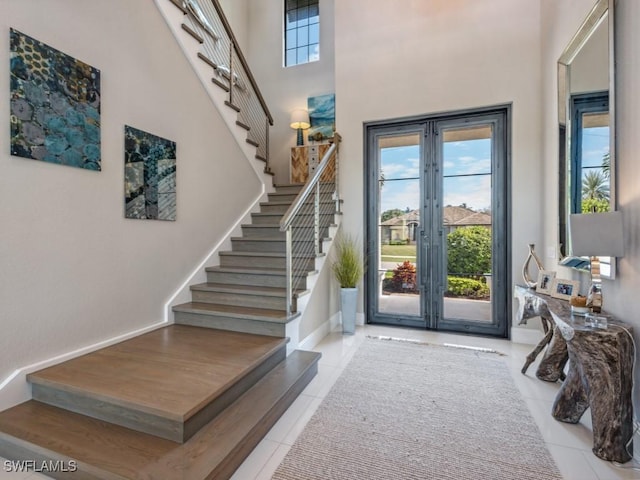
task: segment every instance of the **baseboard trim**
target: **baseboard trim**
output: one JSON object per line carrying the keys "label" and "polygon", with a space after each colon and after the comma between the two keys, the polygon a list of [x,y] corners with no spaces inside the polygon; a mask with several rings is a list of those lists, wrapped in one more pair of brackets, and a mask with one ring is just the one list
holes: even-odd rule
{"label": "baseboard trim", "polygon": [[17,369],[0,384],[0,411],[5,410],[25,401],[31,399],[31,385],[27,382],[26,377],[28,374],[77,357],[112,345],[149,332],[168,325],[168,322],[163,321],[90,345],[81,348],[70,352]]}
{"label": "baseboard trim", "polygon": [[339,326],[340,322],[340,313],[337,312],[324,322],[310,334],[301,341],[297,347],[301,350],[311,350],[317,346],[328,334]]}

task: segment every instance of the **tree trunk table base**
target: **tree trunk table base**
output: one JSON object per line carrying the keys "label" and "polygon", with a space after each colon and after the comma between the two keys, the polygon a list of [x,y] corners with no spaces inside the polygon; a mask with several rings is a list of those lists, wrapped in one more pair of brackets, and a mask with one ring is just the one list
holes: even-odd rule
{"label": "tree trunk table base", "polygon": [[[543,295],[522,287],[516,287],[516,296],[520,301],[520,307],[527,319],[537,315],[548,317],[547,321],[554,327],[545,356],[541,362],[545,366],[541,374],[553,379],[561,363],[563,368],[567,358],[561,361],[563,348],[558,346],[551,347],[553,342],[564,343],[564,352],[568,353],[569,365],[567,376],[555,399],[552,414],[555,419],[567,423],[578,423],[587,408],[591,408],[594,441],[592,450],[595,455],[604,460],[624,463],[632,459],[633,412],[632,399],[633,344],[631,339],[632,331],[629,324],[608,318],[608,329],[592,328],[584,324],[584,317],[573,317],[567,302]],[[528,356],[523,372],[530,363],[529,357],[537,355],[544,346],[539,346]]]}

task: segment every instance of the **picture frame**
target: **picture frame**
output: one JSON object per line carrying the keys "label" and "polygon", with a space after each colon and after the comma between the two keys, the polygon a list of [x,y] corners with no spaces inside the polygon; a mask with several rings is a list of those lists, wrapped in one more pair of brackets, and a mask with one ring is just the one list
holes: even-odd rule
{"label": "picture frame", "polygon": [[541,270],[539,273],[536,288],[537,292],[549,295],[551,295],[553,286],[553,282],[556,276],[556,272],[554,271]]}
{"label": "picture frame", "polygon": [[580,282],[576,280],[571,280],[554,278],[552,284],[552,288],[551,297],[557,298],[565,300],[569,300],[573,296],[577,296],[579,292],[580,286]]}

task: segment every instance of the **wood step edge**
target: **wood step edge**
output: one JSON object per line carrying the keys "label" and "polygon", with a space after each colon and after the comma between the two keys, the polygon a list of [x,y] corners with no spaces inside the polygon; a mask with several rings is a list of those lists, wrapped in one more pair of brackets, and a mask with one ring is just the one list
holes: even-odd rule
{"label": "wood step edge", "polygon": [[229,407],[205,426],[185,444],[179,444],[50,406],[31,400],[0,413],[0,456],[13,460],[60,461],[75,461],[78,467],[78,478],[124,479],[129,478],[161,478],[165,480],[193,480],[205,478],[229,478],[270,429],[316,375],[320,354],[312,352],[294,351]]}
{"label": "wood step edge", "polygon": [[212,60],[201,52],[198,52],[197,55],[198,58],[210,66],[214,69],[218,69],[218,65]]}
{"label": "wood step edge", "polygon": [[223,103],[232,109],[239,113],[241,111],[240,107],[237,106],[228,101],[226,101]]}
{"label": "wood step edge", "polygon": [[258,146],[259,148],[259,143],[249,138],[248,138],[244,141],[249,144],[257,148]]}
{"label": "wood step edge", "polygon": [[182,0],[169,0],[173,5],[183,12],[184,16],[188,14],[188,10],[184,7],[183,2]]}
{"label": "wood step edge", "polygon": [[200,302],[189,302],[171,307],[174,312],[189,313],[193,313],[198,315],[221,316],[268,323],[285,324],[298,317],[300,312],[287,315],[286,311],[282,310],[257,309],[252,307],[211,304]]}
{"label": "wood step edge", "polygon": [[268,159],[262,155],[256,154],[255,157],[256,160],[262,161],[266,163],[268,162]]}
{"label": "wood step edge", "polygon": [[[189,290],[194,291],[229,293],[244,295],[253,295],[286,298],[286,288],[282,287],[265,287],[249,285],[236,284],[221,284],[213,282],[206,282],[198,284],[191,285]],[[296,289],[292,294],[298,298],[308,293],[309,291],[305,289]]]}
{"label": "wood step edge", "polygon": [[[211,266],[209,267],[205,267],[205,271],[214,273],[218,272],[225,273],[233,273],[253,275],[266,275],[281,276],[286,275],[286,270],[274,268],[273,269],[265,268],[246,267],[236,266]],[[318,273],[317,271],[312,271],[296,274],[295,277],[303,278]]]}
{"label": "wood step edge", "polygon": [[213,83],[225,91],[228,92],[230,91],[230,88],[222,82],[217,79],[213,77],[211,79],[212,83]]}
{"label": "wood step edge", "polygon": [[197,41],[201,44],[203,44],[204,40],[202,36],[200,35],[188,25],[183,23],[184,24],[181,24],[182,29],[186,32]]}
{"label": "wood step edge", "polygon": [[236,125],[246,130],[246,131],[250,131],[251,129],[251,127],[242,122],[238,120],[235,121]]}

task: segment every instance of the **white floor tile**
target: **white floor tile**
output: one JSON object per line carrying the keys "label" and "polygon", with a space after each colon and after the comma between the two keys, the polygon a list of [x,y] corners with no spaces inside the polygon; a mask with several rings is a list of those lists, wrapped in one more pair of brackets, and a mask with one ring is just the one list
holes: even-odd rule
{"label": "white floor tile", "polygon": [[249,456],[236,471],[230,480],[252,480],[256,478],[263,469],[265,465],[279,446],[279,443],[264,439],[255,447],[255,448]]}
{"label": "white floor tile", "polygon": [[554,445],[547,445],[548,448],[560,472],[565,480],[600,480],[595,472],[584,458],[584,450]]}
{"label": "white floor tile", "polygon": [[[586,460],[586,463],[594,470],[599,480],[635,479],[640,479],[640,464],[635,464],[632,462],[628,462],[621,467],[616,467],[613,463],[602,460],[594,455],[592,452],[585,452],[582,453]],[[636,465],[637,470],[630,468],[634,465]]]}
{"label": "white floor tile", "polygon": [[288,445],[280,445],[269,460],[264,466],[264,467],[255,480],[270,480],[273,475],[280,464],[284,459],[286,455],[289,451],[291,447]]}

